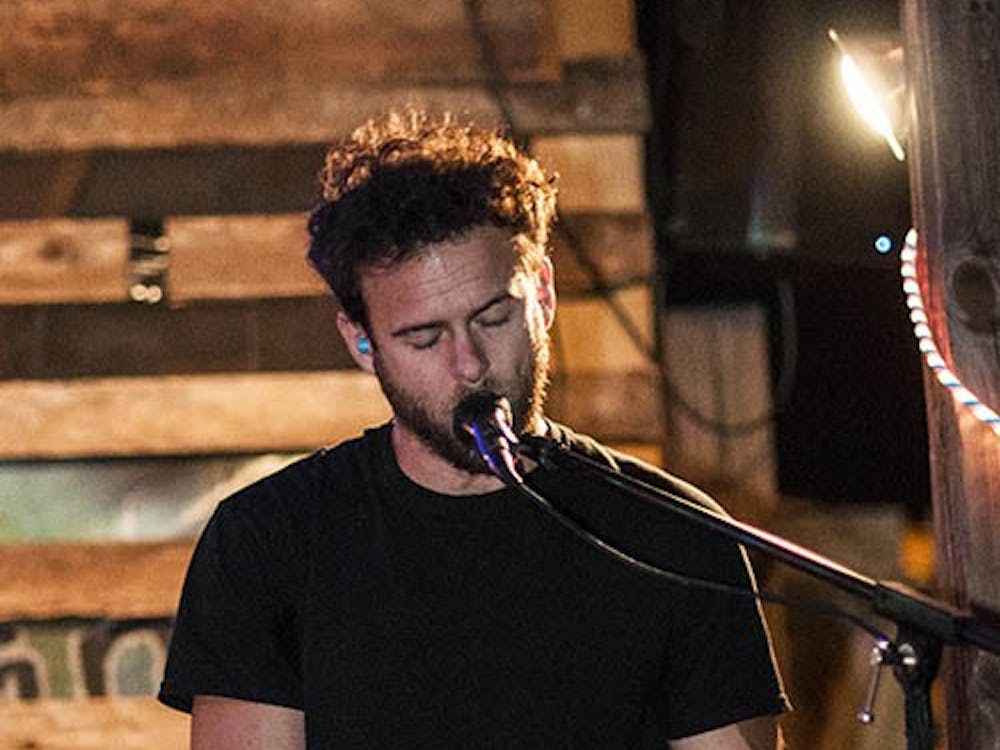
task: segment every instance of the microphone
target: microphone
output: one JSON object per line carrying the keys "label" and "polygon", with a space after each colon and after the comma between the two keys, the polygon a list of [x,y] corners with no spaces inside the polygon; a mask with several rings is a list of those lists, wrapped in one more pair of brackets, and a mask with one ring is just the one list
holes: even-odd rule
{"label": "microphone", "polygon": [[490,391],[477,391],[462,398],[453,411],[453,431],[461,439],[473,438],[477,451],[492,472],[507,484],[520,485],[523,481],[514,457],[512,446],[519,442],[510,425],[512,418],[511,406],[507,398]]}

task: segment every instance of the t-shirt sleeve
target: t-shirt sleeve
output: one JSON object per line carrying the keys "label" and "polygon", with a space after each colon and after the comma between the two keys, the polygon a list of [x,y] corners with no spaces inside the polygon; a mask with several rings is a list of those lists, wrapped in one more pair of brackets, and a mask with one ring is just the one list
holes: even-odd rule
{"label": "t-shirt sleeve", "polygon": [[[702,591],[690,591],[669,651],[664,680],[670,696],[670,736],[675,739],[697,734],[758,716],[775,715],[790,709],[776,667],[769,635],[759,605],[754,601],[737,595]],[[748,569],[741,585],[748,588],[753,584]],[[729,554],[743,562],[743,554],[735,547]]]}
{"label": "t-shirt sleeve", "polygon": [[[763,613],[752,594],[757,588],[745,550],[733,541],[671,511],[644,503],[627,503],[630,519],[622,526],[627,529],[618,546],[638,552],[639,557],[690,580],[690,585],[667,584],[657,606],[662,607],[667,634],[659,682],[646,698],[653,703],[644,732],[652,731],[650,737],[680,739],[755,717],[780,714],[790,709],[779,675]],[[708,495],[680,479],[620,453],[589,442],[584,450],[593,457],[596,452],[610,465],[619,467],[624,473],[718,514],[727,515],[724,509]],[[698,586],[696,580],[719,583],[743,593],[729,593]]]}
{"label": "t-shirt sleeve", "polygon": [[[682,596],[672,606],[670,642],[662,674],[660,698],[666,705],[662,715],[669,717],[667,732],[672,739],[687,737],[755,717],[780,714],[791,709],[779,675],[768,629],[760,605],[751,595],[758,589],[745,548],[724,536],[687,521],[680,522],[680,536],[673,536],[667,546],[677,552],[661,560],[666,566],[691,578],[726,585],[735,591],[722,591],[694,584],[684,588]],[[657,482],[668,491],[724,516],[726,511],[705,493],[674,477]]]}
{"label": "t-shirt sleeve", "polygon": [[301,708],[296,615],[286,596],[279,594],[272,570],[281,563],[264,533],[257,531],[250,515],[241,513],[235,498],[222,502],[201,535],[188,570],[171,640],[164,678],[157,698],[166,705],[190,712],[195,695],[214,695],[297,708]]}

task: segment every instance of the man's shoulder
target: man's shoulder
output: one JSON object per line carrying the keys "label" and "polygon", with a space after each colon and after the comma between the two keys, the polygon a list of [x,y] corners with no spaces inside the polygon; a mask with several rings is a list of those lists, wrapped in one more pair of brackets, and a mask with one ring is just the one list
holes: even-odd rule
{"label": "man's shoulder", "polygon": [[271,473],[254,481],[223,500],[220,504],[220,511],[262,521],[276,514],[298,513],[318,504],[327,502],[331,495],[344,494],[366,481],[372,465],[377,463],[380,449],[386,438],[387,425],[369,429],[358,436],[300,457]]}
{"label": "man's shoulder", "polygon": [[549,422],[550,436],[559,443],[605,464],[612,469],[696,503],[716,512],[725,513],[721,505],[707,493],[682,478],[644,460],[617,449],[605,445],[591,436],[576,431],[559,423]]}

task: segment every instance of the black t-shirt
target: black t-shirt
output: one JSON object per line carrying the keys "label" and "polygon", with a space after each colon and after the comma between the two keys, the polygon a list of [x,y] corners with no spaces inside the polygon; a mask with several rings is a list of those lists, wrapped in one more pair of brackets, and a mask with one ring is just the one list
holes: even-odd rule
{"label": "black t-shirt", "polygon": [[[686,587],[636,570],[585,543],[514,489],[473,496],[446,496],[426,490],[405,477],[395,460],[386,425],[336,448],[316,453],[222,501],[199,541],[184,587],[159,700],[187,711],[195,694],[218,695],[303,709],[309,748],[663,748],[667,741],[786,708],[758,607],[751,600]],[[575,520],[631,554],[686,575],[748,587],[753,584],[741,548],[673,515],[623,496],[577,473],[537,468],[528,482]],[[554,434],[628,472],[715,507],[710,499],[678,480],[555,426]]]}

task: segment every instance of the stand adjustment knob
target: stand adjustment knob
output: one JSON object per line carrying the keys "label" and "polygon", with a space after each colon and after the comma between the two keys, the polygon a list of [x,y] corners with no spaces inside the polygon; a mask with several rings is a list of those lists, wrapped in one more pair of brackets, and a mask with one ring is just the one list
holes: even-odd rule
{"label": "stand adjustment knob", "polygon": [[880,681],[882,668],[891,661],[891,653],[892,646],[889,641],[880,639],[872,649],[869,663],[871,667],[871,671],[864,704],[856,716],[859,722],[866,725],[871,724],[875,721],[874,705]]}

